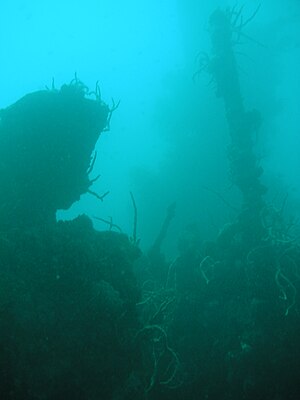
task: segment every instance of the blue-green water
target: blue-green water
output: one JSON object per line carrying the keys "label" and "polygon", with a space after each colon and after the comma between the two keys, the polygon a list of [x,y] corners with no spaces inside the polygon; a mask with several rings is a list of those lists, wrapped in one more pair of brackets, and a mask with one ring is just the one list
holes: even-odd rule
{"label": "blue-green water", "polygon": [[0,399],[48,400],[53,399],[146,399],[246,399],[295,400],[299,398],[299,318],[300,262],[299,227],[300,199],[299,176],[300,5],[298,1],[247,1],[240,5],[225,1],[94,1],[17,1],[1,5],[0,22],[0,109],[0,183]]}

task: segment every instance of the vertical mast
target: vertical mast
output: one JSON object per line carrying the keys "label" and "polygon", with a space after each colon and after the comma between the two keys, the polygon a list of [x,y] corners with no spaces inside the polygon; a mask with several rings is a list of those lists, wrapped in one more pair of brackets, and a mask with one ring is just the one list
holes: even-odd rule
{"label": "vertical mast", "polygon": [[236,13],[228,11],[216,10],[210,17],[209,26],[212,45],[212,57],[209,61],[207,67],[216,84],[218,97],[223,97],[231,141],[228,153],[232,183],[236,185],[242,194],[243,205],[238,221],[239,229],[244,239],[248,244],[252,245],[260,239],[264,230],[261,221],[262,212],[265,206],[263,198],[267,188],[259,181],[263,171],[254,150],[253,139],[260,124],[260,115],[258,111],[246,111],[242,97],[235,54],[233,49],[235,40],[241,35],[242,23],[238,28],[237,24],[241,11]]}

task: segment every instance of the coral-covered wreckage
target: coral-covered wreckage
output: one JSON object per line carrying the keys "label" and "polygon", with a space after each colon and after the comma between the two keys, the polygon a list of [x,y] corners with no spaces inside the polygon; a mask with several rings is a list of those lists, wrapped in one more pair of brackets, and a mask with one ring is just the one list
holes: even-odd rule
{"label": "coral-covered wreckage", "polygon": [[[157,249],[153,246],[148,263],[148,270],[152,271],[152,280],[147,276],[142,287],[143,300],[139,304],[143,321],[148,327],[147,331],[153,342],[157,341],[158,330],[154,326],[160,326],[167,334],[168,342],[175,353],[171,363],[174,373],[171,380],[165,376],[165,370],[159,365],[163,358],[153,343],[147,359],[150,364],[148,371],[147,399],[232,400],[265,400],[286,399],[295,400],[299,399],[300,343],[300,244],[292,233],[293,223],[287,223],[282,207],[277,209],[267,201],[267,188],[263,181],[263,170],[255,150],[255,137],[261,122],[260,113],[256,110],[247,111],[244,104],[238,72],[235,45],[240,43],[241,38],[249,38],[244,32],[245,27],[254,18],[258,10],[248,18],[242,16],[243,8],[233,7],[225,10],[217,9],[210,17],[209,26],[212,48],[210,56],[204,54],[201,61],[200,70],[206,70],[215,86],[217,96],[224,104],[229,134],[228,159],[231,182],[241,193],[241,209],[236,211],[236,218],[225,226],[214,241],[203,241],[202,246],[198,231],[192,226],[188,228],[180,243],[180,254],[173,262],[166,265],[166,275],[160,274],[161,284],[158,284],[157,265]],[[164,344],[166,339],[161,335]]]}
{"label": "coral-covered wreckage", "polygon": [[87,89],[77,78],[69,84],[63,85],[60,90],[45,90],[32,93],[25,96],[9,107],[1,111],[0,140],[0,185],[1,189],[0,198],[0,227],[27,224],[34,225],[46,222],[55,221],[56,210],[69,208],[82,194],[86,193],[91,183],[88,176],[88,172],[91,161],[91,155],[101,132],[106,128],[110,112],[109,107],[97,96],[96,100],[86,97]]}
{"label": "coral-covered wreckage", "polygon": [[109,398],[127,376],[132,352],[129,332],[136,329],[137,323],[134,306],[138,298],[138,292],[131,267],[138,252],[125,235],[109,231],[100,233],[94,230],[90,219],[83,215],[72,221],[55,221],[56,210],[67,208],[83,194],[87,192],[94,180],[89,178],[94,162],[93,150],[101,132],[108,128],[112,110],[101,100],[98,85],[94,95],[88,95],[88,89],[76,78],[69,84],[63,85],[60,90],[43,90],[29,94],[1,112],[0,135],[0,270],[0,399],[80,399]]}

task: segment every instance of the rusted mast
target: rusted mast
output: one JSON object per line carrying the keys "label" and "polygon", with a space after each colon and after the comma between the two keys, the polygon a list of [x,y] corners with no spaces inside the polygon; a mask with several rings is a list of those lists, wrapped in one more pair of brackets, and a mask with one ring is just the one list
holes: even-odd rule
{"label": "rusted mast", "polygon": [[258,110],[246,111],[244,105],[240,85],[234,48],[235,41],[239,40],[244,23],[238,22],[241,12],[223,11],[218,9],[211,15],[209,23],[212,46],[212,56],[208,63],[207,69],[215,82],[217,89],[217,96],[223,98],[231,141],[228,152],[231,180],[241,190],[243,202],[237,225],[237,229],[241,235],[246,245],[253,245],[264,236],[264,227],[262,221],[262,213],[265,208],[264,195],[267,190],[260,180],[263,170],[254,151],[254,139],[261,120]]}

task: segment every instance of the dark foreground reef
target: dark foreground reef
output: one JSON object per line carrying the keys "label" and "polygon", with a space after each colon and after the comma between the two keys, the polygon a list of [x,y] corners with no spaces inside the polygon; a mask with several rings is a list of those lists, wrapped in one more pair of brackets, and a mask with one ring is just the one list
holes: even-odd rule
{"label": "dark foreground reef", "polygon": [[0,306],[1,320],[0,343],[0,381],[1,399],[33,400],[38,399],[109,399],[115,390],[126,378],[131,366],[132,345],[130,339],[138,327],[137,315],[135,310],[138,294],[131,268],[131,264],[138,254],[125,236],[112,232],[96,232],[88,218],[83,216],[71,222],[62,222],[42,228],[17,228],[0,233],[1,268],[0,281]]}

